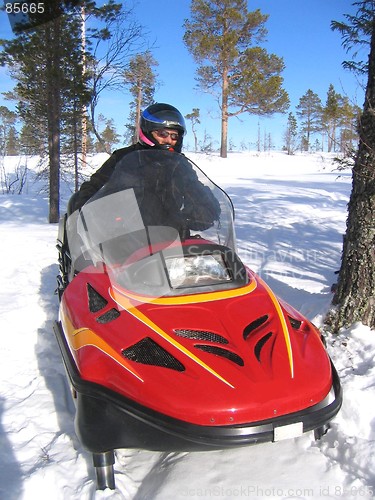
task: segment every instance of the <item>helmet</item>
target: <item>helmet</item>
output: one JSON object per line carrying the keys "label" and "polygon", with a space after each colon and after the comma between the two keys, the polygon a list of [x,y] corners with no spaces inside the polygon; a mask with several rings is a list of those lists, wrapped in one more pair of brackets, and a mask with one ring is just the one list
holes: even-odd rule
{"label": "helmet", "polygon": [[179,138],[173,149],[178,152],[181,152],[182,147],[183,137],[186,133],[186,128],[184,119],[181,113],[174,107],[168,104],[162,103],[156,103],[149,106],[141,113],[140,124],[140,137],[139,141],[144,145],[155,146],[164,149],[169,149],[169,146],[165,145],[160,145],[151,134],[152,131],[168,128],[177,130],[179,133]]}

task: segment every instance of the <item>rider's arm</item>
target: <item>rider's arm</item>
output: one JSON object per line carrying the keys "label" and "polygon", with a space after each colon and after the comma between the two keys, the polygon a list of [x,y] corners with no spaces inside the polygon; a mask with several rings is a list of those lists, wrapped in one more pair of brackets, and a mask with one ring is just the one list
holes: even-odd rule
{"label": "rider's arm", "polygon": [[[211,191],[209,187],[205,186],[198,178],[197,174],[192,168],[188,168],[185,166],[183,173],[183,207],[180,213],[185,218],[188,228],[196,231],[207,229],[213,225],[215,221],[219,220],[221,210],[220,208],[220,204]],[[179,190],[182,187],[177,186]]]}

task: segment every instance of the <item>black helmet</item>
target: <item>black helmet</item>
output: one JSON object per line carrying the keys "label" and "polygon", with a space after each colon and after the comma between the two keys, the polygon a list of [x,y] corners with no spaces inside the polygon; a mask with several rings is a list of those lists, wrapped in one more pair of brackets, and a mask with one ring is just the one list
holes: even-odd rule
{"label": "black helmet", "polygon": [[184,119],[181,113],[174,107],[168,104],[162,103],[156,103],[149,106],[141,113],[140,124],[140,136],[139,140],[142,144],[155,146],[163,148],[168,148],[168,146],[164,146],[157,143],[151,133],[153,131],[168,128],[177,130],[179,134],[179,138],[173,149],[178,152],[181,152],[182,147],[183,137],[186,133],[186,128]]}

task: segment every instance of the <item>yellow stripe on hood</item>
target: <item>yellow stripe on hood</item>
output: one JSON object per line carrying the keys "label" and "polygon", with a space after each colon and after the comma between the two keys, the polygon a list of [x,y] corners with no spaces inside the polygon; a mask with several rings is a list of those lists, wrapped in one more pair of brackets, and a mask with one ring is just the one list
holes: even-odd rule
{"label": "yellow stripe on hood", "polygon": [[176,348],[214,376],[230,387],[235,388],[232,384],[226,380],[214,370],[181,344],[174,339],[157,325],[137,308],[131,302],[128,298],[121,294],[120,296],[115,290],[110,288],[108,293],[115,302],[129,313],[151,329]]}
{"label": "yellow stripe on hood", "polygon": [[262,280],[258,277],[259,280],[265,288],[277,312],[280,322],[283,333],[288,355],[291,377],[294,378],[294,365],[292,349],[290,338],[289,331],[285,318],[284,314],[282,310],[279,302],[277,298],[268,285]]}

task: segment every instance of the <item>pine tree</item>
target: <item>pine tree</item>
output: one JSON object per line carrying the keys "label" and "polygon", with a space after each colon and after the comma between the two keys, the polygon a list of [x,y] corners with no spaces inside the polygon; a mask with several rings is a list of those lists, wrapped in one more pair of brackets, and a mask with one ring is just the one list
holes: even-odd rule
{"label": "pine tree", "polygon": [[304,137],[303,144],[303,149],[308,151],[310,148],[311,135],[321,130],[322,103],[318,95],[309,88],[306,93],[299,99],[299,103],[296,108],[297,114],[301,121],[301,131]]}
{"label": "pine tree", "polygon": [[18,147],[19,149],[17,134],[15,126],[17,120],[17,116],[15,112],[11,111],[5,106],[0,106],[0,156],[13,155],[19,154]]}
{"label": "pine tree", "polygon": [[276,112],[285,112],[289,105],[288,95],[282,88],[283,79],[280,74],[284,68],[283,60],[273,54],[269,54],[257,44],[263,41],[266,33],[265,24],[268,16],[261,14],[259,9],[253,12],[248,12],[246,0],[191,0],[191,20],[185,21],[184,41],[196,61],[200,65],[197,72],[199,85],[204,91],[214,93],[218,99],[221,112],[221,144],[220,153],[221,157],[227,157],[228,118],[245,112],[260,115],[271,115]]}
{"label": "pine tree", "polygon": [[135,55],[130,61],[128,69],[124,73],[124,81],[129,87],[130,92],[134,99],[132,103],[132,108],[130,113],[131,121],[130,125],[127,128],[131,131],[132,141],[134,143],[138,142],[139,136],[139,130],[138,126],[142,108],[147,106],[153,102],[157,76],[153,69],[158,64],[149,50],[144,53]]}
{"label": "pine tree", "polygon": [[352,68],[357,66],[361,71],[366,68],[368,77],[366,89],[364,107],[359,122],[359,145],[353,169],[353,177],[352,190],[348,207],[348,213],[346,233],[344,239],[343,251],[337,287],[333,302],[336,307],[327,317],[326,323],[335,331],[359,321],[375,329],[375,232],[374,228],[375,212],[375,116],[373,111],[375,107],[375,1],[356,2],[358,9],[356,17],[348,16],[349,24],[345,27],[340,23],[340,33],[349,35],[343,39],[347,47],[357,47],[357,40],[368,41],[370,36],[370,50],[368,62],[354,66],[347,65]]}
{"label": "pine tree", "polygon": [[191,121],[192,130],[194,138],[194,149],[196,153],[198,149],[198,141],[196,129],[196,125],[201,123],[200,122],[200,110],[197,108],[193,108],[192,112],[186,115],[185,114],[185,118]]}
{"label": "pine tree", "polygon": [[[14,40],[3,42],[2,62],[8,65],[12,75],[17,82],[12,95],[19,101],[17,108],[19,115],[29,130],[34,130],[34,137],[39,134],[38,138],[48,155],[49,161],[49,222],[57,222],[59,218],[60,176],[61,148],[64,122],[72,117],[71,111],[79,100],[82,109],[84,84],[82,80],[82,70],[77,67],[82,58],[80,43],[80,31],[73,15],[67,15],[53,16],[52,20],[41,25],[35,30],[20,32]],[[48,4],[50,8],[61,9],[61,4],[58,0],[54,0]]]}
{"label": "pine tree", "polygon": [[[36,127],[30,124],[23,123],[19,136],[20,148],[21,154],[29,155],[33,155],[43,157],[45,154],[45,149],[44,138],[40,140],[40,134]],[[43,137],[46,137],[47,133],[43,134]]]}
{"label": "pine tree", "polygon": [[[85,47],[82,42],[82,24],[81,7],[66,13],[62,0],[50,0],[44,4],[48,12],[44,24],[39,23],[36,29],[18,32],[14,40],[1,42],[0,64],[7,64],[13,77],[18,82],[12,94],[18,101],[17,111],[25,126],[24,131],[32,131],[33,150],[37,141],[42,145],[40,149],[47,152],[49,159],[49,222],[57,222],[59,218],[59,199],[60,173],[62,152],[67,153],[75,158],[75,165],[81,148],[82,124],[85,106],[90,102],[93,122],[95,124],[94,113],[101,91],[119,82],[119,73],[124,70],[122,64],[128,56],[127,47],[132,47],[140,35],[140,26],[134,22],[128,32],[123,30],[121,37],[118,30],[114,36],[111,30],[113,26],[117,29],[129,11],[122,12],[122,4],[116,4],[114,0],[110,0],[101,7],[97,7],[94,0],[81,0],[86,17],[95,17],[97,24],[89,29]],[[108,52],[103,51],[100,60],[94,57],[103,39],[108,43]],[[23,139],[27,138],[29,134],[23,134]]]}
{"label": "pine tree", "polygon": [[297,139],[298,132],[297,121],[293,113],[289,113],[288,118],[287,126],[284,137],[285,139],[285,147],[288,154],[288,155],[292,155],[295,151],[297,147],[296,141]]}
{"label": "pine tree", "polygon": [[353,151],[354,147],[357,147],[358,141],[358,133],[357,129],[361,111],[359,107],[355,105],[350,104],[348,97],[344,97],[342,101],[341,108],[340,133],[340,142],[339,140],[340,152],[344,153],[344,157],[351,156]]}
{"label": "pine tree", "polygon": [[337,139],[336,137],[338,128],[340,124],[343,115],[342,108],[343,100],[342,96],[335,91],[334,87],[331,83],[328,88],[326,103],[322,111],[322,118],[323,126],[327,134],[328,140],[328,152],[336,151]]}
{"label": "pine tree", "polygon": [[93,146],[96,153],[104,152],[108,153],[112,150],[113,146],[119,142],[120,137],[116,130],[113,119],[106,119],[103,114],[99,114],[98,120],[98,124],[103,123],[104,126],[100,129],[98,128],[101,138],[101,142],[97,141]]}

